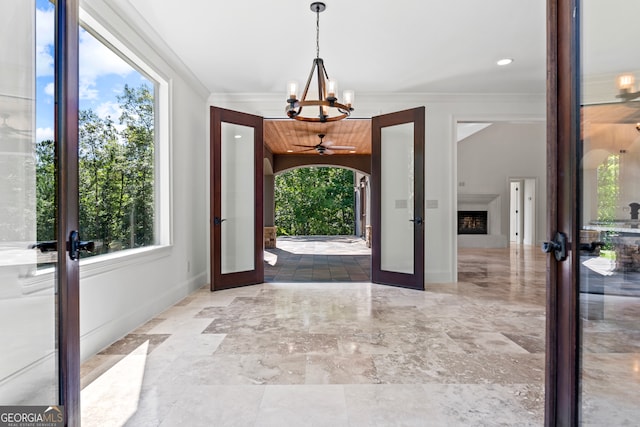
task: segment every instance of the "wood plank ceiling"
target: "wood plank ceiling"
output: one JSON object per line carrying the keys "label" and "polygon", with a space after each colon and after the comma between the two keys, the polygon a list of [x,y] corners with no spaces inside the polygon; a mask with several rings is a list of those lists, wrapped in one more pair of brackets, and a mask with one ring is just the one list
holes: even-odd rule
{"label": "wood plank ceiling", "polygon": [[[319,133],[326,135],[323,139],[323,146],[330,148],[324,154],[371,155],[371,119],[347,119],[339,121],[323,123],[305,122],[288,119],[264,119],[264,141],[265,145],[273,154],[296,155],[320,155],[317,151],[312,148],[320,143]],[[330,146],[354,147],[351,149],[331,150]]]}

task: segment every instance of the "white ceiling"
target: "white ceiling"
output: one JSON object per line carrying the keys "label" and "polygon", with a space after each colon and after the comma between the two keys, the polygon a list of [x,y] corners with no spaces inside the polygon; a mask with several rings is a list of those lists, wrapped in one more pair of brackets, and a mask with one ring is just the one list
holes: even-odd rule
{"label": "white ceiling", "polygon": [[[327,0],[327,10],[320,14],[320,52],[330,77],[338,80],[341,89],[352,89],[361,94],[422,92],[429,93],[545,93],[546,64],[546,1],[540,0]],[[264,1],[248,0],[219,1],[193,0],[162,2],[155,0],[121,0],[142,16],[157,34],[212,93],[282,94],[284,101],[286,82],[293,79],[303,84],[309,73],[315,53],[315,14],[310,9],[311,1],[291,0]],[[495,61],[505,57],[514,58],[513,65],[498,68]]]}

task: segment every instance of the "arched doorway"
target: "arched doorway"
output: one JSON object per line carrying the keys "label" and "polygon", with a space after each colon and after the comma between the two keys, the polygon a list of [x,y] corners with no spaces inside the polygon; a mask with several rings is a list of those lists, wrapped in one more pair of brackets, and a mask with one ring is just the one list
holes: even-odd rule
{"label": "arched doorway", "polygon": [[273,208],[273,214],[265,213],[265,221],[273,219],[274,227],[265,227],[265,282],[370,282],[371,251],[365,240],[363,221],[368,219],[361,213],[368,213],[368,195],[362,191],[368,191],[369,175],[356,169],[322,164],[315,165],[311,164],[291,168],[278,172],[273,179],[273,203],[265,203],[265,210]]}

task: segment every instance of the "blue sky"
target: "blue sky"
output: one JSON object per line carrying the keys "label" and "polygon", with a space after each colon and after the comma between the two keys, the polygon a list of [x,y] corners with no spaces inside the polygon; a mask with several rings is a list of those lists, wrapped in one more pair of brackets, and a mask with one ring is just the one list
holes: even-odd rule
{"label": "blue sky", "polygon": [[[80,34],[79,61],[80,85],[79,89],[81,110],[90,108],[100,116],[105,117],[110,116],[116,123],[120,114],[116,96],[121,93],[124,85],[137,86],[144,82],[150,84],[148,80],[87,32],[81,29]],[[38,141],[45,139],[53,139],[54,117],[54,69],[53,65],[54,5],[48,0],[36,0],[36,137]]]}

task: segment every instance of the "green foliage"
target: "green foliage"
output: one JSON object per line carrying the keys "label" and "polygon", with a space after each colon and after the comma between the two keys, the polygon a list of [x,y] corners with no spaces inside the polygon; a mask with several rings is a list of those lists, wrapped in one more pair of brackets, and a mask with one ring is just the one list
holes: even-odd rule
{"label": "green foliage", "polygon": [[[123,93],[118,99],[122,112],[119,118],[120,130],[110,117],[100,118],[91,109],[80,111],[79,118],[79,211],[80,233],[83,240],[92,240],[98,242],[98,250],[93,254],[106,253],[122,249],[154,244],[154,103],[152,90],[146,85],[135,88],[125,87]],[[43,141],[37,145],[38,240],[54,240],[53,221],[55,214],[55,187],[53,153],[53,141]]]}
{"label": "green foliage", "polygon": [[309,167],[295,169],[276,176],[275,181],[275,221],[279,235],[350,235],[354,233],[354,179],[353,172],[343,168]]}
{"label": "green foliage", "polygon": [[36,205],[37,241],[47,241],[56,239],[55,234],[56,209],[55,196],[56,191],[54,158],[55,154],[55,144],[53,140],[45,140],[36,144]]}
{"label": "green foliage", "polygon": [[620,164],[620,155],[610,155],[597,169],[597,189],[598,207],[597,213],[599,221],[612,221],[616,219],[616,210],[619,202],[620,192],[619,176]]}

